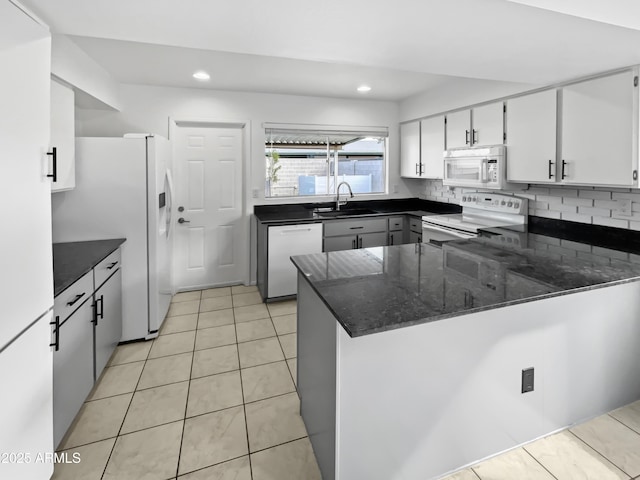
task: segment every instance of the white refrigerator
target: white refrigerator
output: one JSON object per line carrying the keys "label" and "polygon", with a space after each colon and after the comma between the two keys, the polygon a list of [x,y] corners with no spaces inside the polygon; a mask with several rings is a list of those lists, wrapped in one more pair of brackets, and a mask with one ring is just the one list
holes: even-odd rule
{"label": "white refrigerator", "polygon": [[51,318],[53,305],[53,291],[50,196],[51,180],[46,176],[50,167],[46,153],[49,141],[50,66],[50,37],[48,29],[37,22],[11,1],[1,0],[0,5],[0,63],[3,73],[0,78],[0,161],[2,184],[0,191],[0,215],[2,222],[0,229],[0,378],[0,478],[34,480],[49,478],[53,472],[53,459],[46,456],[53,451],[52,369],[53,365]]}
{"label": "white refrigerator", "polygon": [[123,319],[122,342],[156,337],[168,310],[172,294],[171,267],[172,220],[171,215],[172,184],[170,170],[171,149],[169,141],[163,137],[147,134],[129,134],[121,138],[108,137],[76,138],[76,186],[74,190],[54,194],[52,198],[53,226],[53,242],[64,242],[116,238],[127,238],[122,247],[122,277]]}

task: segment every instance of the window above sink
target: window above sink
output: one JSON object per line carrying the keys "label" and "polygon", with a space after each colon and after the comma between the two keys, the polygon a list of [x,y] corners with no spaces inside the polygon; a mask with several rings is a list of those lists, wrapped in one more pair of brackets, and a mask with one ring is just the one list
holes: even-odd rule
{"label": "window above sink", "polygon": [[277,124],[265,124],[265,197],[327,196],[335,194],[336,185],[345,180],[350,184],[355,194],[386,193],[387,187],[386,168],[388,128],[375,127],[309,126],[296,126]]}

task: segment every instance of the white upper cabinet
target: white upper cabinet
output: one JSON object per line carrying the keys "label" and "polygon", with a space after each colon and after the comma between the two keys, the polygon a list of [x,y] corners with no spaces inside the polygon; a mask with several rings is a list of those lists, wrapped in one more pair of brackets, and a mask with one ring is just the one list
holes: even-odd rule
{"label": "white upper cabinet", "polygon": [[563,183],[580,184],[633,186],[637,185],[637,140],[637,124],[638,98],[637,89],[634,85],[634,72],[632,70],[567,86],[562,89],[562,143],[559,170],[559,180]]}
{"label": "white upper cabinet", "polygon": [[446,137],[447,141],[446,145],[446,149],[466,147],[502,144],[504,140],[504,106],[502,102],[497,102],[471,109],[450,113],[446,117]]}
{"label": "white upper cabinet", "polygon": [[51,84],[51,102],[50,119],[51,123],[50,150],[53,158],[53,148],[55,148],[55,163],[51,158],[51,175],[52,173],[51,191],[55,192],[73,189],[75,185],[75,95],[72,89],[52,79]]}
{"label": "white upper cabinet", "polygon": [[507,142],[507,178],[509,182],[541,183],[556,182],[557,91],[551,88],[548,90],[507,100],[506,128]]}
{"label": "white upper cabinet", "polygon": [[444,160],[443,155],[445,148],[445,125],[444,116],[438,116],[427,119],[421,121],[421,133],[420,140],[421,148],[420,152],[421,164],[421,175],[423,178],[436,179],[443,179],[443,170]]}
{"label": "white upper cabinet", "polygon": [[466,147],[471,145],[471,110],[462,110],[464,111],[453,112],[446,115],[446,149]]}
{"label": "white upper cabinet", "polygon": [[472,109],[472,127],[471,140],[472,146],[497,145],[504,143],[504,106],[503,102],[497,102]]}
{"label": "white upper cabinet", "polygon": [[421,161],[420,156],[420,121],[406,123],[400,125],[400,148],[401,170],[401,176],[411,178],[420,178]]}

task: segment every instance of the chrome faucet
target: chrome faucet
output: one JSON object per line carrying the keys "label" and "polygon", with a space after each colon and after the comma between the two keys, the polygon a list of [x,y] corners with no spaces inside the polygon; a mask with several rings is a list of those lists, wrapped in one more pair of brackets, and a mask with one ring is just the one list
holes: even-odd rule
{"label": "chrome faucet", "polygon": [[341,203],[340,200],[340,188],[342,185],[346,185],[349,191],[350,197],[351,198],[355,197],[354,196],[351,187],[348,182],[344,181],[339,183],[336,189],[336,210],[339,210],[341,205],[346,205],[348,200],[346,200]]}

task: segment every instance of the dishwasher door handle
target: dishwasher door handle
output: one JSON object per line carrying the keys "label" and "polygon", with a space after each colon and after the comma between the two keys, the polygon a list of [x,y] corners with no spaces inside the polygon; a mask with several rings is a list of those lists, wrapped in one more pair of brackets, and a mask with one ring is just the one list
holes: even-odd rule
{"label": "dishwasher door handle", "polygon": [[312,230],[311,228],[306,228],[302,229],[299,229],[283,230],[279,232],[282,235],[294,234],[302,232],[308,232]]}

